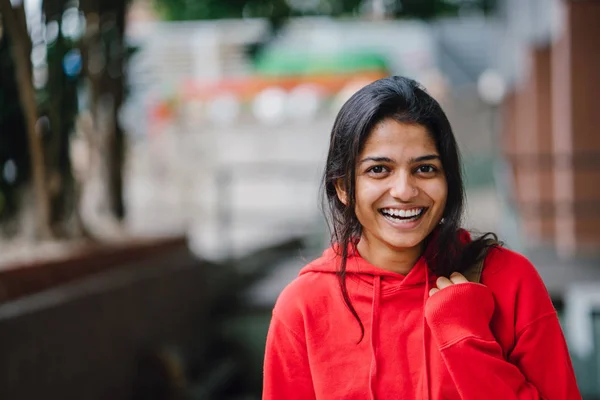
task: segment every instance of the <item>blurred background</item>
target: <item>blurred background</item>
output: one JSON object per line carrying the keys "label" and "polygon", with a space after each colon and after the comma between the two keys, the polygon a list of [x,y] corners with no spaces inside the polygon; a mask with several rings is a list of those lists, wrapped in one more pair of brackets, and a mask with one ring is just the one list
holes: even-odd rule
{"label": "blurred background", "polygon": [[465,226],[477,232],[496,231],[508,247],[528,255],[541,273],[561,317],[581,390],[586,399],[600,398],[600,153],[598,98],[600,87],[600,1],[550,0],[0,0],[0,355],[0,399],[260,399],[263,349],[271,311],[278,294],[305,263],[320,255],[330,239],[320,210],[319,185],[333,119],[344,101],[363,85],[388,75],[405,75],[420,81],[447,111],[463,153],[468,202]]}

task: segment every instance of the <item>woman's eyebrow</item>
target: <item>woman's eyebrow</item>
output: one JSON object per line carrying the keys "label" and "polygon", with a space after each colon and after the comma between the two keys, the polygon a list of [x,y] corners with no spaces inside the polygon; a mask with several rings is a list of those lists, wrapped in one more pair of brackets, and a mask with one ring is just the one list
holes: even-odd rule
{"label": "woman's eyebrow", "polygon": [[359,164],[370,161],[376,162],[380,162],[393,163],[394,161],[393,159],[386,157],[371,156],[363,159],[359,162]]}
{"label": "woman's eyebrow", "polygon": [[431,155],[426,155],[410,159],[410,163],[416,163],[425,161],[436,160],[440,160],[440,156],[436,154],[429,154]]}
{"label": "woman's eyebrow", "polygon": [[[394,163],[395,161],[389,157],[379,156],[369,156],[359,161],[359,164],[366,162],[372,161],[373,162],[377,162]],[[440,160],[440,156],[436,154],[428,154],[430,155],[419,156],[421,157],[412,158],[408,161],[411,163],[416,163],[425,161],[436,160]]]}

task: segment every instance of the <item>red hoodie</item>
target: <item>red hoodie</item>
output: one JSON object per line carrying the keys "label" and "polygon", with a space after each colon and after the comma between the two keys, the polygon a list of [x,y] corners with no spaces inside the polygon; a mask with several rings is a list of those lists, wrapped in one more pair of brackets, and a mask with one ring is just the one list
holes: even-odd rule
{"label": "red hoodie", "polygon": [[279,400],[342,399],[346,400],[429,399],[503,400],[518,399],[581,399],[577,386],[568,352],[555,310],[544,285],[533,265],[521,255],[506,249],[492,249],[486,261],[481,284],[469,283],[453,285],[429,297],[429,289],[435,286],[436,277],[429,269],[423,256],[406,276],[375,267],[356,254],[350,256],[347,267],[347,286],[352,303],[364,325],[365,335],[361,342],[359,325],[344,303],[335,272],[340,260],[330,248],[320,258],[306,266],[297,278],[284,289],[275,306],[268,336],[265,356],[263,400]]}

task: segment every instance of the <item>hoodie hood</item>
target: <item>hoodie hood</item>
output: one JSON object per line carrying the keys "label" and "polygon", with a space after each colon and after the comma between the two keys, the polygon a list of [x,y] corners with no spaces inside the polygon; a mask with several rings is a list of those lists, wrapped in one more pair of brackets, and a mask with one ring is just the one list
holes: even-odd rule
{"label": "hoodie hood", "polygon": [[[424,256],[420,257],[415,265],[407,275],[402,274],[386,270],[373,265],[361,257],[359,253],[352,248],[349,252],[346,267],[346,275],[348,279],[357,280],[367,284],[372,284],[375,277],[379,277],[385,284],[385,286],[411,286],[425,283],[427,280],[427,275],[433,275],[427,273],[427,262]],[[300,275],[311,273],[328,273],[335,274],[339,271],[341,260],[337,245],[325,250],[320,258],[309,264],[300,271]]]}
{"label": "hoodie hood", "polygon": [[[406,286],[424,283],[436,275],[428,268],[427,260],[428,256],[438,251],[437,242],[438,231],[436,229],[432,234],[431,240],[424,252],[415,265],[407,275],[404,275],[377,267],[371,264],[361,257],[354,245],[349,245],[346,273],[350,279],[358,277],[364,281],[372,282],[374,277],[381,277],[385,284]],[[341,252],[337,244],[325,250],[320,258],[307,265],[300,271],[300,275],[314,272],[321,273],[338,273],[341,260]],[[459,241],[465,244],[471,242],[471,237],[468,231],[461,229],[458,231]]]}
{"label": "hoodie hood", "polygon": [[[403,275],[396,272],[389,271],[371,264],[361,257],[354,245],[350,245],[348,249],[348,258],[346,266],[346,272],[348,275],[375,276],[380,276],[399,284],[408,285],[425,282],[425,277],[419,271],[427,267],[427,258],[438,250],[437,243],[438,230],[434,230],[431,234],[431,239],[425,250],[415,265],[407,275]],[[311,272],[317,272],[334,273],[338,272],[342,257],[339,245],[335,244],[333,246],[325,250],[321,257],[304,267],[300,272],[301,275]],[[464,244],[471,242],[471,234],[467,231],[463,229],[459,229],[458,234],[459,241]]]}
{"label": "hoodie hood", "polygon": [[[369,331],[365,336],[369,341],[371,355],[369,384],[370,400],[377,400],[377,395],[376,391],[378,379],[378,354],[382,341],[388,340],[379,334],[381,325],[382,303],[383,298],[394,295],[403,290],[413,290],[421,293],[423,307],[429,296],[429,289],[435,286],[435,281],[437,277],[428,267],[426,255],[438,250],[436,245],[437,231],[433,231],[430,242],[422,255],[407,275],[386,270],[373,265],[361,257],[354,245],[350,245],[346,267],[346,280],[358,283],[353,285],[352,302],[356,301],[370,302],[370,318]],[[342,258],[339,246],[334,245],[324,251],[322,257],[304,267],[300,272],[300,276],[314,273],[321,274],[335,274],[339,272]],[[430,332],[423,314],[420,324],[423,330],[423,346],[422,353],[424,365],[423,393],[425,399],[429,399],[430,378],[429,363],[429,345],[431,341]],[[460,239],[463,243],[468,243],[471,239],[468,231],[462,230],[458,232]]]}

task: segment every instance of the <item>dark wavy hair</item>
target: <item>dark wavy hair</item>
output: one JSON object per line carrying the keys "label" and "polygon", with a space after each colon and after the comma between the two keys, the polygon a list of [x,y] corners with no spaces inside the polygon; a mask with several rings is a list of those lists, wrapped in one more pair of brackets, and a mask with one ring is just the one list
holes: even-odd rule
{"label": "dark wavy hair", "polygon": [[[458,239],[464,205],[464,190],[459,150],[449,121],[438,102],[416,81],[404,77],[392,76],[376,81],[360,89],[343,105],[336,118],[331,132],[329,150],[323,179],[324,211],[330,228],[332,245],[338,250],[341,260],[338,272],[339,283],[345,303],[360,325],[361,331],[361,341],[364,334],[364,327],[349,298],[346,283],[346,266],[350,248],[356,244],[354,239],[360,237],[362,229],[355,213],[355,170],[357,159],[372,129],[382,120],[391,119],[403,123],[420,125],[426,128],[433,139],[440,156],[448,187],[447,198],[443,216],[443,223],[436,228],[435,249],[429,249],[425,254],[430,269],[438,276],[448,276],[455,271],[461,272],[473,264],[487,245],[485,238],[493,234],[487,234],[465,245]],[[336,184],[340,179],[347,195],[347,204],[341,203],[336,192]]]}

